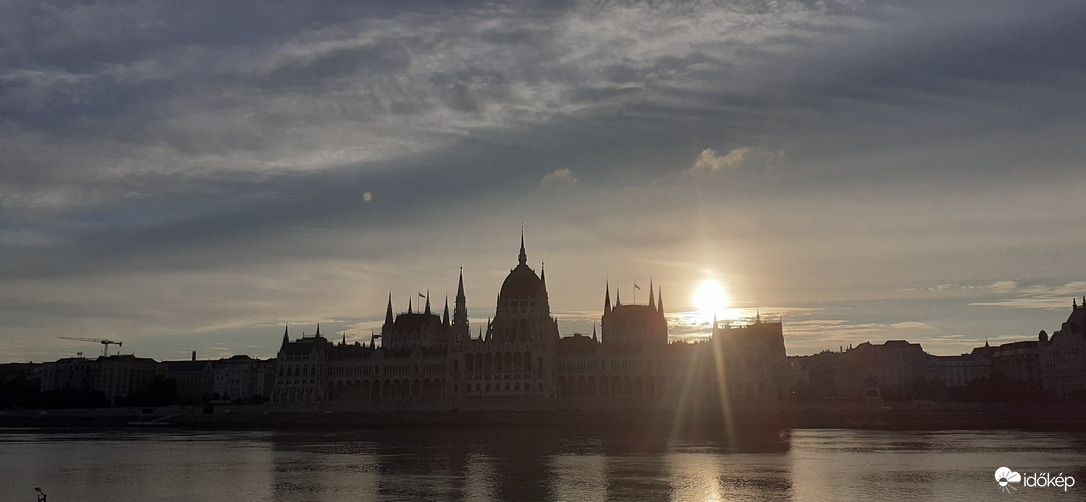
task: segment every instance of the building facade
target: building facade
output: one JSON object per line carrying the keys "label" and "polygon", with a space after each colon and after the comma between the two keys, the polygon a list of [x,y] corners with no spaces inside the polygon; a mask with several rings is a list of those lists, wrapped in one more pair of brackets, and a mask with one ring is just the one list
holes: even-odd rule
{"label": "building facade", "polygon": [[1046,340],[1043,332],[1040,336],[1038,355],[1044,390],[1064,399],[1086,400],[1086,295],[1081,306],[1073,299],[1072,311],[1059,330],[1055,332]]}
{"label": "building facade", "polygon": [[472,336],[461,271],[451,316],[447,299],[441,317],[431,310],[429,297],[421,312],[406,311],[394,316],[390,294],[382,331],[363,344],[332,343],[317,332],[314,336],[291,340],[286,332],[278,355],[272,400],[274,404],[340,406],[349,409],[476,409],[480,410],[575,409],[673,409],[677,407],[719,409],[724,402],[743,407],[773,407],[790,397],[782,324],[757,322],[750,327],[715,326],[709,339],[701,343],[669,343],[661,289],[650,288],[649,305],[623,305],[618,297],[612,304],[609,287],[605,288],[601,334],[560,336],[558,323],[551,314],[545,271],[541,265],[538,275],[528,264],[522,235],[517,265],[509,271],[498,294],[494,316]]}
{"label": "building facade", "polygon": [[42,369],[41,392],[66,391],[89,391],[100,392],[107,398],[123,398],[147,390],[155,376],[165,376],[165,369],[152,359],[123,355],[114,355],[90,359],[81,357],[61,359],[57,361],[43,364]]}

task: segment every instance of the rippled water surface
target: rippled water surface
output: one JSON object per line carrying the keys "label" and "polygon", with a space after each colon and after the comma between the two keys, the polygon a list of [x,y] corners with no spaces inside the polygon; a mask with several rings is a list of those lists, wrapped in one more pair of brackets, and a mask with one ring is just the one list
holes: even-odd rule
{"label": "rippled water surface", "polygon": [[[42,487],[51,502],[135,500],[193,501],[214,500],[324,501],[345,500],[654,500],[1075,500],[1086,500],[1086,434],[997,431],[905,432],[830,430],[802,430],[785,433],[692,434],[673,437],[655,437],[609,430],[577,431],[554,427],[536,428],[508,426],[332,432],[136,430],[72,431],[0,430],[0,501],[35,500],[34,486]],[[992,474],[1003,465],[1027,475],[1038,471],[1075,477],[1078,484],[1067,491],[1021,487],[1009,494],[1002,493]]]}

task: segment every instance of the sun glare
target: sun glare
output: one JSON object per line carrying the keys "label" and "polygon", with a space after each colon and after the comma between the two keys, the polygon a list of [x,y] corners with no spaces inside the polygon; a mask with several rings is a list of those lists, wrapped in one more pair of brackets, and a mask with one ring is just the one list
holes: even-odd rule
{"label": "sun glare", "polygon": [[695,306],[698,310],[703,322],[711,322],[715,315],[720,320],[726,319],[728,315],[728,309],[730,300],[725,289],[718,281],[712,280],[705,280],[699,287],[695,293],[693,299]]}

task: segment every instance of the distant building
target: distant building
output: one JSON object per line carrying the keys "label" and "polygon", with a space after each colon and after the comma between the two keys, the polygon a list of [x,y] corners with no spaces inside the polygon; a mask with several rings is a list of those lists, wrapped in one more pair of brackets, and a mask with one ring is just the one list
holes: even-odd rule
{"label": "distant building", "polygon": [[920,345],[902,340],[890,340],[880,345],[874,345],[868,342],[861,343],[843,354],[846,376],[844,394],[849,395],[862,395],[870,385],[875,385],[883,396],[904,395],[915,384],[928,378],[928,364],[929,358]]}
{"label": "distant building", "polygon": [[982,378],[988,378],[992,370],[992,360],[988,355],[983,356],[976,354],[965,354],[954,356],[929,356],[928,365],[928,378],[937,379],[949,388],[957,388],[966,387],[971,381]]}
{"label": "distant building", "polygon": [[0,364],[0,381],[8,381],[21,378],[29,380],[31,379],[40,378],[41,363],[26,362],[28,363],[6,363]]}
{"label": "distant building", "polygon": [[938,359],[933,363],[930,355],[923,351],[921,345],[901,340],[891,340],[881,344],[865,342],[838,352],[828,352],[797,358],[793,361],[794,373],[805,379],[804,392],[806,398],[834,397],[857,398],[876,396],[899,398],[906,396],[916,384],[926,382],[931,374],[933,365],[940,371],[960,368],[963,363],[956,359]]}
{"label": "distant building", "polygon": [[243,401],[269,394],[270,388],[266,388],[266,374],[274,371],[276,362],[272,361],[264,361],[244,355],[236,355],[226,359],[221,359],[213,363],[213,394],[222,400]]}
{"label": "distant building", "polygon": [[[1073,299],[1071,313],[1060,329],[1050,336],[1044,330],[1039,333],[1036,340],[1017,341],[993,347],[988,344],[958,356],[935,356],[924,353],[920,345],[901,341],[888,341],[882,345],[863,344],[840,351],[792,358],[793,378],[804,398],[858,396],[864,387],[875,384],[884,395],[908,397],[910,390],[922,387],[912,384],[941,382],[946,389],[957,390],[948,397],[959,399],[986,399],[1025,402],[1055,398],[1081,400],[1086,399],[1086,297],[1081,306]],[[979,387],[970,387],[975,382],[984,383]]]}
{"label": "distant building", "polygon": [[7,408],[20,408],[31,406],[40,392],[41,383],[42,363],[10,363],[0,364],[0,409]]}
{"label": "distant building", "polygon": [[1078,305],[1073,299],[1072,312],[1058,331],[1054,332],[1048,340],[1043,332],[1039,336],[1038,350],[1040,370],[1044,389],[1064,399],[1086,399],[1086,297],[1083,297],[1083,305]]}
{"label": "distant building", "polygon": [[41,392],[68,391],[89,391],[93,389],[97,366],[95,360],[81,357],[61,358],[54,362],[44,363],[42,369]]}
{"label": "distant building", "polygon": [[328,381],[326,369],[327,354],[331,351],[331,343],[320,335],[319,325],[314,337],[303,337],[293,341],[289,340],[288,330],[284,329],[283,340],[276,359],[276,373],[275,386],[272,397],[273,402],[294,404],[301,403],[319,403],[328,399]]}
{"label": "distant building", "polygon": [[[1040,390],[1042,386],[1040,359],[1040,348],[1039,341],[1022,341],[1007,343],[992,348],[987,342],[985,346],[974,349],[970,355],[976,359],[987,361],[990,366],[990,376],[996,376],[1022,385],[1022,388]],[[1042,333],[1041,338],[1047,338],[1047,335]]]}
{"label": "distant building", "polygon": [[42,364],[41,392],[62,391],[100,391],[108,398],[122,398],[146,390],[151,382],[156,376],[164,374],[157,362],[149,358],[142,358],[129,355],[115,355],[96,359],[74,358],[65,358],[54,362]]}
{"label": "distant building", "polygon": [[782,323],[764,323],[759,315],[753,325],[735,327],[728,323],[724,327],[714,326],[713,335],[711,342],[715,363],[724,371],[717,372],[728,387],[728,395],[735,396],[743,400],[784,400],[790,398],[791,390],[790,376],[791,368],[787,362]]}
{"label": "distant building", "polygon": [[207,360],[197,360],[194,351],[191,360],[173,361],[164,361],[160,364],[165,368],[165,376],[175,382],[175,390],[176,396],[180,401],[190,403],[200,403],[211,399],[214,392],[215,377],[214,368],[212,362]]}

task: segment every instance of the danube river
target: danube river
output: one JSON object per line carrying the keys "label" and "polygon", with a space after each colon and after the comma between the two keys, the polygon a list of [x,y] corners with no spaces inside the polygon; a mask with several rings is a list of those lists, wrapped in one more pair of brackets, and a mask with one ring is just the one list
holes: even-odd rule
{"label": "danube river", "polygon": [[[734,500],[1086,500],[1086,434],[1007,431],[912,432],[849,430],[796,430],[789,433],[677,434],[672,437],[653,437],[610,430],[573,431],[555,427],[500,426],[356,431],[217,431],[117,429],[96,431],[0,429],[0,501],[36,501],[35,485],[43,488],[50,502],[148,500],[175,501],[243,500],[248,501],[422,500],[699,501]],[[1024,482],[1008,483],[1007,494],[993,476],[1004,465],[1026,477],[1047,472],[1050,485],[1061,473],[1064,485],[1074,478],[1071,488],[1024,486]]]}

